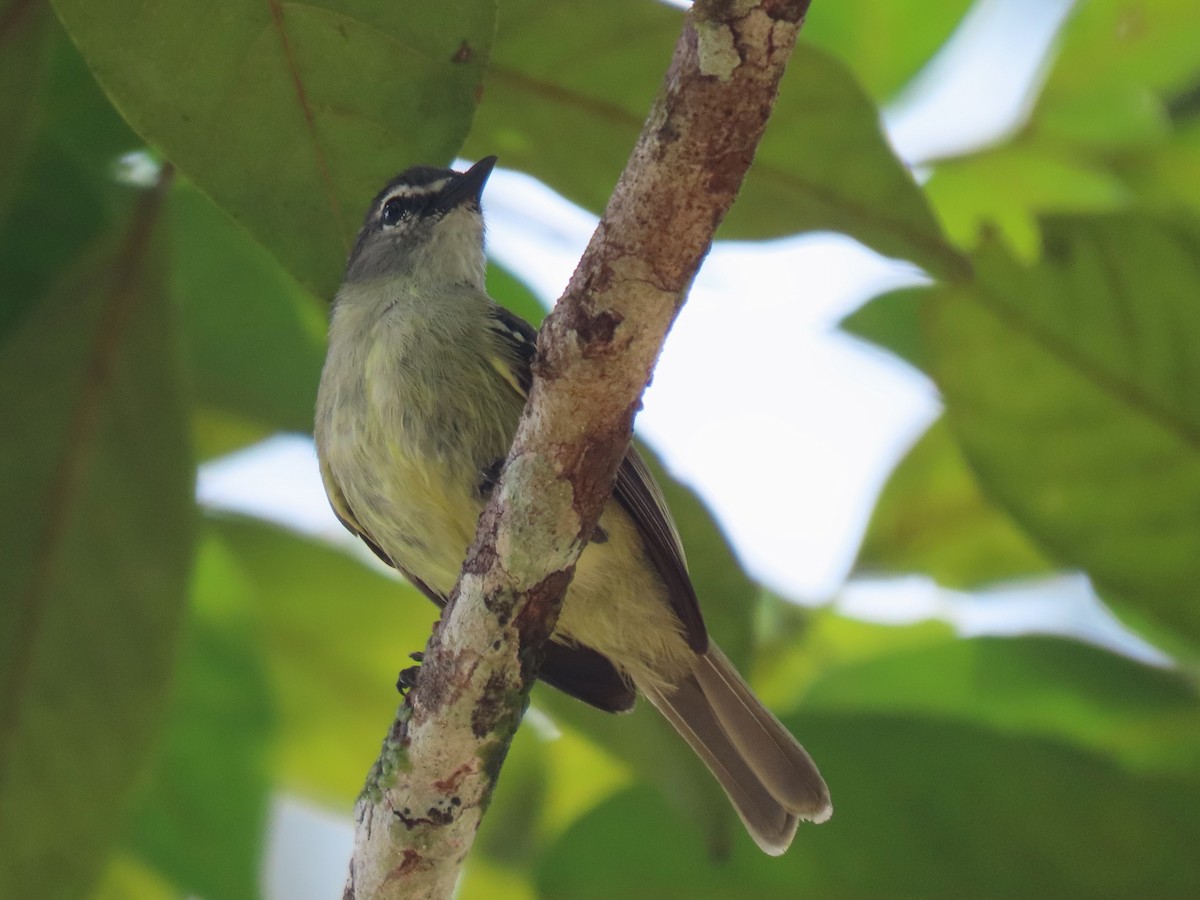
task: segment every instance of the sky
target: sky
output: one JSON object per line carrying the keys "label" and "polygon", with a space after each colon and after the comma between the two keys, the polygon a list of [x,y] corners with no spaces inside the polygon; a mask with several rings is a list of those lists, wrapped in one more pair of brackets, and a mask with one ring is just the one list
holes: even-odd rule
{"label": "sky", "polygon": [[[935,617],[950,622],[964,635],[1040,632],[1073,635],[1151,662],[1166,662],[1157,650],[1130,634],[1097,602],[1085,576],[1069,574],[967,594],[947,591],[920,577],[845,582],[875,500],[890,471],[941,411],[935,389],[923,376],[883,353],[835,330],[838,319],[887,288],[922,282],[923,274],[907,264],[884,259],[841,235],[809,235],[764,243],[715,245],[668,340],[637,422],[637,431],[662,457],[673,474],[699,492],[725,528],[742,562],[756,579],[796,602],[836,601],[843,612],[875,621],[900,623]],[[1072,0],[979,0],[949,42],[883,115],[890,141],[920,178],[923,161],[985,146],[1014,129],[1031,106],[1058,28]],[[490,256],[526,281],[547,306],[559,296],[595,225],[596,216],[575,207],[529,176],[499,168],[484,193]],[[330,514],[308,437],[284,436],[201,467],[198,496],[210,508],[252,513],[363,551]],[[342,882],[351,841],[348,821],[281,797],[275,811],[266,876],[268,896],[297,898],[332,896]]]}

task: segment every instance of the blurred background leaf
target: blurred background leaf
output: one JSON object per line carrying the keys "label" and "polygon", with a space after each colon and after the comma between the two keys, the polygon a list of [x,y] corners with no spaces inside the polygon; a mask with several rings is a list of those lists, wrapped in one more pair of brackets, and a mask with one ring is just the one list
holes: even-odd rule
{"label": "blurred background leaf", "polygon": [[[239,1],[214,8],[178,1],[149,5],[123,0],[104,4],[59,0],[54,5],[104,88],[133,127],[278,256],[299,281],[320,296],[332,297],[364,206],[387,179],[410,164],[449,161],[465,137],[490,48],[496,10],[491,0],[450,0],[436,4],[398,4],[384,0],[293,4]],[[346,60],[353,60],[353,77],[348,77]]]}
{"label": "blurred background leaf", "polygon": [[931,288],[925,310],[935,379],[945,395],[949,421],[986,490],[1062,565],[1087,571],[1099,582],[1195,639],[1200,633],[1200,609],[1195,602],[1200,565],[1200,395],[1192,388],[1200,379],[1200,228],[1190,221],[1121,216],[1046,220],[1043,256],[1037,266],[1021,266],[996,242],[984,247],[976,257],[978,280],[971,288]]}
{"label": "blurred background leaf", "polygon": [[6,0],[0,6],[0,120],[6,124],[0,135],[0,219],[4,218],[20,182],[20,177],[38,131],[45,85],[47,79],[46,50],[52,31],[53,16],[45,4],[28,0]]}
{"label": "blurred background leaf", "polygon": [[1099,212],[1143,204],[1169,209],[1197,199],[1196,115],[1186,101],[1200,84],[1200,10],[1187,0],[1128,3],[1123,0],[1090,0],[1076,5],[1064,30],[1060,49],[1024,125],[1009,140],[967,156],[936,164],[926,189],[951,239],[964,246],[974,246],[983,228],[1000,228],[1011,245],[1027,259],[1035,255],[1038,214]]}
{"label": "blurred background leaf", "polygon": [[874,509],[856,561],[858,572],[919,572],[933,577],[939,584],[952,588],[972,588],[1003,580],[1049,573],[1054,568],[1020,528],[983,494],[944,421],[936,422],[909,452],[891,476]]}
{"label": "blurred background leaf", "polygon": [[173,291],[181,300],[187,354],[195,396],[194,425],[200,456],[207,458],[231,451],[281,431],[309,431],[325,346],[325,314],[318,302],[298,285],[263,248],[247,240],[244,232],[188,182],[176,183],[169,202],[174,250],[172,273]]}
{"label": "blurred background leaf", "polygon": [[0,545],[0,721],[0,895],[78,898],[99,874],[127,812],[128,794],[145,769],[162,726],[186,593],[193,531],[193,470],[185,423],[177,333],[163,278],[162,186],[141,196],[131,218],[95,243],[5,336],[0,348],[0,404],[10,422],[22,424],[22,440],[0,442],[1,509],[20,525]]}
{"label": "blurred background leaf", "polygon": [[[504,163],[530,172],[570,199],[596,212],[602,210],[641,128],[642,121],[662,79],[682,20],[678,10],[642,0],[617,0],[600,6],[575,0],[565,3],[542,0],[511,0],[502,9],[486,94],[464,151],[469,157],[498,153]],[[744,187],[720,234],[726,238],[762,238],[802,231],[834,229],[850,234],[885,254],[911,259],[936,272],[957,272],[961,262],[945,243],[926,201],[883,137],[877,111],[844,65],[817,48],[801,42],[784,77],[772,125],[765,136]],[[815,132],[822,135],[820,142],[806,139]]]}
{"label": "blurred background leaf", "polygon": [[654,793],[633,788],[605,802],[578,822],[544,858],[538,870],[539,897],[580,899],[625,896],[673,898],[748,898],[834,894],[841,897],[1007,897],[1023,895],[1066,897],[1123,897],[1144,890],[1149,876],[1164,896],[1187,896],[1200,882],[1200,874],[1187,823],[1200,796],[1197,778],[1131,772],[1108,758],[1057,741],[1022,739],[964,722],[892,715],[843,715],[828,713],[785,720],[814,753],[839,801],[834,817],[826,827],[805,827],[787,855],[766,866],[749,842],[739,842],[726,859],[707,855],[693,825],[669,813]]}
{"label": "blurred background leaf", "polygon": [[538,883],[542,898],[626,896],[741,898],[829,893],[850,897],[993,896],[1118,897],[1135,891],[1148,870],[1164,896],[1184,896],[1200,882],[1200,871],[1180,831],[1200,790],[1196,764],[1200,759],[1200,697],[1187,679],[1068,641],[1049,639],[945,640],[832,668],[813,684],[799,710],[784,720],[818,757],[838,801],[834,819],[822,828],[804,827],[787,856],[765,867],[748,841],[736,842],[726,857],[707,854],[695,825],[668,813],[654,793],[633,787],[598,806],[565,834],[538,866]]}
{"label": "blurred background leaf", "polygon": [[207,540],[200,545],[192,591],[193,615],[186,628],[177,669],[176,688],[158,761],[136,800],[129,843],[131,852],[187,893],[205,897],[252,898],[259,896],[258,878],[272,784],[271,761],[275,728],[273,707],[258,647],[258,630],[248,625],[248,607],[229,598],[230,579],[216,543]]}
{"label": "blurred background leaf", "polygon": [[[878,102],[888,100],[912,79],[951,35],[971,5],[970,0],[930,0],[922,5],[922,15],[913,15],[911,10],[887,0],[865,0],[857,3],[813,4],[806,19],[803,35],[804,39],[831,50],[853,70],[857,79]],[[887,35],[887,40],[881,42],[880,35]]]}
{"label": "blurred background leaf", "polygon": [[411,586],[347,554],[285,530],[248,519],[219,518],[208,523],[210,538],[222,549],[218,557],[237,575],[223,579],[246,597],[261,637],[260,643],[280,722],[275,774],[276,783],[309,797],[349,809],[384,738],[378,723],[391,721],[400,699],[394,686],[400,669],[409,664],[405,652],[424,649],[438,609]]}

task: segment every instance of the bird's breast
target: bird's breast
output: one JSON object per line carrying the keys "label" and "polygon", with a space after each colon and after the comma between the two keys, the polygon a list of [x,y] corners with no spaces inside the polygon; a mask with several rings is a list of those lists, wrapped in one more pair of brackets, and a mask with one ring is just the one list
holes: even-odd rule
{"label": "bird's breast", "polygon": [[[404,317],[383,317],[364,335],[343,350],[332,344],[322,383],[323,402],[318,405],[318,441],[321,452],[359,522],[390,556],[432,588],[447,594],[454,585],[484,502],[479,489],[484,469],[506,454],[520,410],[520,403],[490,365],[481,364],[468,339],[453,340],[434,329],[415,329]],[[327,387],[337,398],[324,398]]]}

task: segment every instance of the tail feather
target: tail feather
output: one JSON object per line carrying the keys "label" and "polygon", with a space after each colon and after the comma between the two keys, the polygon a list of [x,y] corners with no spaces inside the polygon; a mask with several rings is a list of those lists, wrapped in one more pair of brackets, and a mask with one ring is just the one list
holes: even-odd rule
{"label": "tail feather", "polygon": [[828,819],[833,814],[828,789],[811,757],[775,716],[764,706],[718,647],[711,643],[708,652],[697,660],[694,675],[726,733],[770,793],[790,812],[804,819],[819,823]]}
{"label": "tail feather", "polygon": [[693,673],[669,689],[642,687],[645,694],[699,756],[724,789],[753,839],[764,852],[779,856],[789,847],[800,818],[823,823],[832,813],[828,790],[811,758],[781,723],[763,706],[716,645],[711,643],[708,652],[698,658]]}
{"label": "tail feather", "polygon": [[687,742],[720,783],[755,842],[766,852],[778,856],[789,846],[799,821],[786,811],[765,788],[727,736],[715,716],[695,678],[687,677],[670,695],[653,689],[646,692],[649,699]]}

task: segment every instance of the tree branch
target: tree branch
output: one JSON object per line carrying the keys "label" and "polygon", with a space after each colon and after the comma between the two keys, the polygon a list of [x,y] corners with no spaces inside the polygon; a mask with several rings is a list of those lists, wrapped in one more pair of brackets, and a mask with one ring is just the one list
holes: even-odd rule
{"label": "tree branch", "polygon": [[482,517],[458,585],[431,638],[417,685],[402,706],[356,809],[356,844],[344,898],[449,898],[470,848],[535,678],[541,647],[552,631],[576,561],[609,498],[615,473],[632,434],[633,418],[665,338],[718,226],[737,194],[771,110],[809,0],[699,0],[688,14],[668,72],[628,164],[566,292],[542,328],[533,389],[501,479]]}

